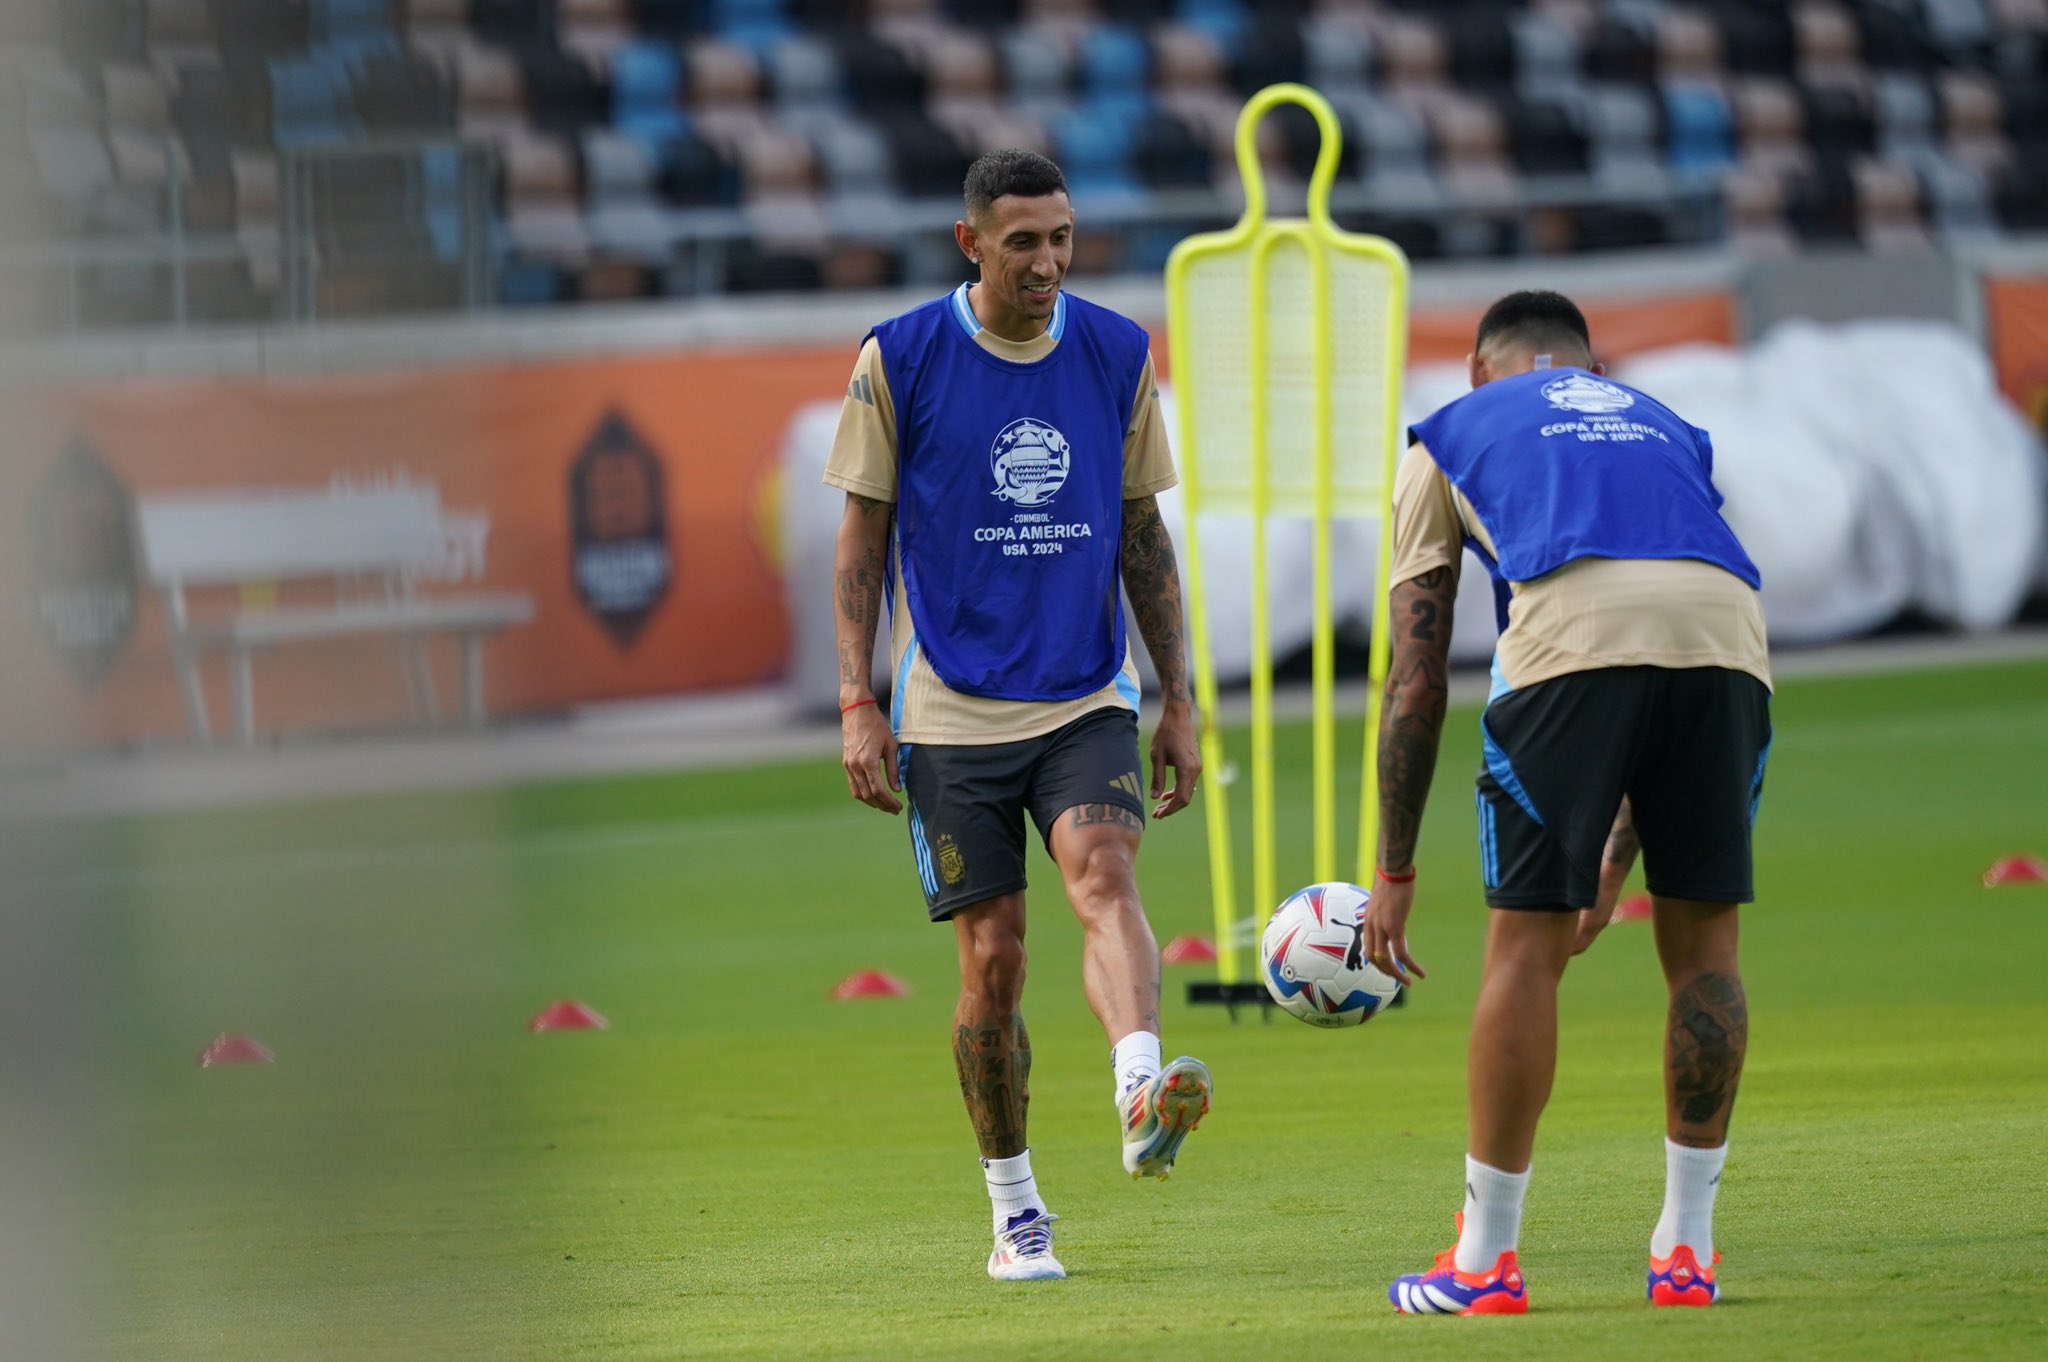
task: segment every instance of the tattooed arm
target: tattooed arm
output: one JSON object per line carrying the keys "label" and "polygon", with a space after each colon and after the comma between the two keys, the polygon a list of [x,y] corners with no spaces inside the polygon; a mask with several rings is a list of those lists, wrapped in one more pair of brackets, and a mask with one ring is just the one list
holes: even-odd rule
{"label": "tattooed arm", "polygon": [[[1196,734],[1184,636],[1182,593],[1174,546],[1159,512],[1156,496],[1148,495],[1124,501],[1121,555],[1123,584],[1164,695],[1161,718],[1152,741],[1150,795],[1163,799],[1155,810],[1155,817],[1167,817],[1190,803],[1201,773],[1201,759]],[[1176,774],[1172,788],[1166,788],[1165,771],[1170,766]]]}
{"label": "tattooed arm", "polygon": [[1392,593],[1392,656],[1385,690],[1378,749],[1379,809],[1378,867],[1400,875],[1411,870],[1419,829],[1435,769],[1447,701],[1448,654],[1456,583],[1449,569],[1437,568],[1395,586]]}
{"label": "tattooed arm", "polygon": [[890,792],[901,788],[897,765],[897,743],[872,691],[871,658],[882,608],[892,504],[849,492],[835,551],[835,615],[842,714],[843,761],[852,797],[888,813],[900,812],[901,804]]}
{"label": "tattooed arm", "polygon": [[1407,982],[1408,972],[1427,977],[1408,952],[1405,929],[1414,894],[1413,861],[1421,820],[1435,769],[1447,702],[1448,653],[1457,581],[1450,568],[1437,567],[1395,585],[1391,593],[1392,655],[1384,698],[1378,746],[1379,818],[1377,876],[1360,938],[1366,953],[1380,968]]}

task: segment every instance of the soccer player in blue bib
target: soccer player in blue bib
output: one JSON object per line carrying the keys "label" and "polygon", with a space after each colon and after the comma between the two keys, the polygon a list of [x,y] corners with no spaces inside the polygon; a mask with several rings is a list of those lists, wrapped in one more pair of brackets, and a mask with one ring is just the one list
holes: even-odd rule
{"label": "soccer player in blue bib", "polygon": [[1393,654],[1379,743],[1380,859],[1361,944],[1383,970],[1421,976],[1407,945],[1416,838],[1438,753],[1453,602],[1464,549],[1472,546],[1493,574],[1501,633],[1483,725],[1484,764],[1478,779],[1479,837],[1490,928],[1468,1059],[1469,1139],[1459,1241],[1427,1272],[1398,1278],[1388,1294],[1405,1314],[1521,1314],[1528,1308],[1517,1243],[1538,1120],[1551,1092],[1556,1056],[1558,986],[1568,960],[1604,927],[1639,848],[1644,860],[1669,1000],[1665,1052],[1667,1198],[1650,1240],[1649,1298],[1657,1305],[1710,1305],[1718,1296],[1711,1219],[1747,1040],[1747,1007],[1737,956],[1737,905],[1752,900],[1751,832],[1770,742],[1769,671],[1757,570],[1720,514],[1708,436],[1647,395],[1604,378],[1579,309],[1557,293],[1523,292],[1499,300],[1482,319],[1469,368],[1473,391],[1416,426],[1394,490]]}
{"label": "soccer player in blue bib", "polygon": [[[1026,817],[1037,826],[1085,932],[1084,989],[1110,1041],[1125,1171],[1162,1180],[1211,1101],[1208,1069],[1190,1057],[1163,1064],[1159,1033],[1160,955],[1139,898],[1134,869],[1147,812],[1138,738],[1139,687],[1119,593],[1127,593],[1164,694],[1151,749],[1149,792],[1163,818],[1187,806],[1201,770],[1185,660],[1180,578],[1155,494],[1175,484],[1146,333],[1133,322],[1063,291],[1075,224],[1062,172],[1041,155],[1009,149],[986,154],[969,169],[956,239],[979,279],[873,329],[860,353],[824,481],[848,494],[836,551],[836,607],[845,769],[852,797],[894,815],[908,802],[911,847],[931,920],[954,924],[961,971],[954,1054],[993,1208],[995,1243],[987,1271],[1000,1281],[1064,1278],[1025,1139],[1031,1049],[1020,1010],[1025,968]],[[874,696],[869,662],[883,609],[890,611],[894,676],[886,713]]]}

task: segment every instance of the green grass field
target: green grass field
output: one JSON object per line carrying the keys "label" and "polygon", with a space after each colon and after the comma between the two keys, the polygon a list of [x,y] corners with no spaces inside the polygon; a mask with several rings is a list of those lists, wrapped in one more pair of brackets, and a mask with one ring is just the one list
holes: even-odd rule
{"label": "green grass field", "polygon": [[[77,1058],[90,1076],[90,1336],[95,1352],[134,1358],[1252,1358],[1272,1355],[1441,1357],[2038,1358],[2048,1355],[2048,888],[1981,889],[1977,875],[1999,853],[2048,850],[2048,663],[1787,684],[1759,836],[1761,902],[1744,923],[1754,1033],[1719,1216],[1726,1303],[1711,1312],[1651,1312],[1642,1298],[1646,1240],[1660,1203],[1661,985],[1646,927],[1620,924],[1567,977],[1558,1089],[1539,1142],[1523,1245],[1534,1310],[1526,1320],[1410,1320],[1390,1313],[1384,1286],[1449,1242],[1462,1184],[1464,1038],[1482,935],[1469,778],[1478,753],[1475,711],[1455,713],[1420,862],[1425,875],[1411,941],[1432,975],[1403,1008],[1354,1033],[1228,1019],[1178,1001],[1190,971],[1168,971],[1167,1053],[1199,1053],[1217,1073],[1217,1105],[1169,1185],[1131,1185],[1118,1166],[1106,1045],[1079,991],[1078,934],[1042,861],[1027,1014],[1036,1046],[1031,1140],[1071,1281],[1010,1287],[986,1280],[987,1206],[950,1062],[953,938],[924,923],[903,825],[850,804],[834,763],[104,824],[43,850],[65,862],[44,878],[79,970]],[[1199,813],[1150,834],[1141,877],[1159,936],[1207,928]],[[192,1056],[222,1029],[246,1029],[277,1051],[275,1067],[198,1071]],[[555,997],[582,997],[611,1018],[609,1032],[528,1036],[526,1019]],[[908,1000],[833,1004],[827,989],[862,966],[890,969],[915,987]],[[1306,768],[1305,733],[1283,734],[1283,779]],[[1344,730],[1345,783],[1357,785],[1356,721]],[[1282,810],[1288,827],[1304,822],[1305,790]]]}

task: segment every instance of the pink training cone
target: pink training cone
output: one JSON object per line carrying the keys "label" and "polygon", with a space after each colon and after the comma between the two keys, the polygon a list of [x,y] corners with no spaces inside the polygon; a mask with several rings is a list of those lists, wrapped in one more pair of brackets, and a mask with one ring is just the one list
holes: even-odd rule
{"label": "pink training cone", "polygon": [[609,1024],[606,1018],[584,1003],[574,1000],[563,1000],[552,1003],[528,1023],[530,1033],[576,1030],[606,1030]]}
{"label": "pink training cone", "polygon": [[1162,962],[1169,965],[1216,962],[1218,958],[1218,951],[1211,939],[1198,935],[1183,935],[1173,939],[1162,949]]}
{"label": "pink training cone", "polygon": [[274,1054],[259,1042],[242,1033],[222,1033],[197,1055],[195,1062],[201,1068],[249,1064],[270,1064],[275,1062]]}
{"label": "pink training cone", "polygon": [[2000,859],[1984,872],[1982,882],[1986,888],[2015,884],[2048,883],[2048,865],[2041,858],[2029,855],[2012,855]]}
{"label": "pink training cone", "polygon": [[904,981],[883,972],[870,970],[855,973],[835,987],[831,993],[832,999],[840,1001],[874,998],[906,997],[912,991]]}
{"label": "pink training cone", "polygon": [[1650,895],[1642,894],[1622,900],[1617,906],[1614,916],[1614,921],[1639,921],[1651,919],[1653,913],[1653,903]]}

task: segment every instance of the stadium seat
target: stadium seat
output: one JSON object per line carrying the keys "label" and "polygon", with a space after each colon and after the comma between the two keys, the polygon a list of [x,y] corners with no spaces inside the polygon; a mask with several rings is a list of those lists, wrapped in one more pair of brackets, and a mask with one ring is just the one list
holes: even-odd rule
{"label": "stadium seat", "polygon": [[1998,87],[1989,77],[1973,72],[1946,70],[1940,74],[1937,86],[1941,106],[1945,154],[1973,168],[1988,181],[1996,183],[2012,160],[2011,146],[2005,135],[2003,106]]}
{"label": "stadium seat", "polygon": [[1515,86],[1520,93],[1567,101],[1583,99],[1585,88],[1581,72],[1584,59],[1577,34],[1567,25],[1541,13],[1516,13],[1509,20],[1514,47]]}
{"label": "stadium seat", "polygon": [[1798,90],[1786,81],[1766,76],[1753,76],[1733,81],[1733,100],[1738,130],[1739,158],[1743,164],[1787,176],[1811,169],[1815,159]]}
{"label": "stadium seat", "polygon": [[652,160],[661,146],[681,134],[687,125],[682,105],[683,77],[681,58],[674,47],[663,41],[648,39],[624,45],[612,54],[610,73],[610,124],[619,134],[638,140]]}
{"label": "stadium seat", "polygon": [[865,120],[844,118],[812,135],[819,157],[823,183],[835,198],[844,201],[891,201],[894,174],[888,142],[881,132]]}
{"label": "stadium seat", "polygon": [[1859,225],[1855,183],[1848,167],[1833,163],[1819,163],[1809,171],[1790,180],[1789,219],[1802,241],[1811,244],[1847,244],[1857,241]]}
{"label": "stadium seat", "polygon": [[307,27],[307,41],[311,46],[351,47],[392,37],[395,33],[394,0],[310,0]]}
{"label": "stadium seat", "polygon": [[1595,20],[1585,40],[1584,70],[1591,80],[1649,86],[1658,76],[1658,49],[1641,29],[1616,17],[1603,15]]}
{"label": "stadium seat", "polygon": [[1896,7],[1885,4],[1859,3],[1853,12],[1865,61],[1873,70],[1882,72],[1925,71],[1937,59],[1926,30],[1920,22],[1919,7]]}
{"label": "stadium seat", "polygon": [[610,112],[608,92],[596,72],[579,57],[558,49],[534,47],[521,52],[520,59],[526,87],[528,116],[533,126],[555,134],[574,136],[586,127],[605,122]]}
{"label": "stadium seat", "polygon": [[1719,170],[1734,161],[1733,123],[1728,101],[1717,84],[1683,83],[1665,85],[1663,96],[1667,162],[1674,171],[1689,172]]}
{"label": "stadium seat", "polygon": [[2016,161],[2001,172],[1995,180],[1991,198],[1997,223],[2009,231],[2032,232],[2048,230],[2048,160],[2030,158]]}
{"label": "stadium seat", "polygon": [[1240,0],[1176,0],[1173,17],[1178,23],[1202,32],[1223,47],[1231,45],[1249,22],[1252,6]]}
{"label": "stadium seat", "polygon": [[1084,109],[1050,125],[1055,147],[1055,156],[1077,198],[1135,192],[1139,186],[1132,169],[1131,157],[1138,129],[1120,117]]}
{"label": "stadium seat", "polygon": [[1221,166],[1230,163],[1236,118],[1242,103],[1227,84],[1228,64],[1222,48],[1210,34],[1196,28],[1170,25],[1154,31],[1154,89],[1159,107],[1181,123]]}
{"label": "stadium seat", "polygon": [[1857,203],[1858,239],[1865,248],[1874,251],[1925,250],[1932,246],[1919,181],[1910,171],[1865,157],[1853,161],[1851,171]]}
{"label": "stadium seat", "polygon": [[353,103],[359,112],[365,130],[372,135],[425,135],[453,130],[456,121],[454,91],[439,65],[423,56],[394,47],[377,47],[350,65]]}
{"label": "stadium seat", "polygon": [[1521,174],[1529,176],[1579,176],[1590,170],[1589,142],[1585,127],[1573,110],[1553,101],[1525,97],[1511,100],[1504,105],[1513,159]]}
{"label": "stadium seat", "polygon": [[952,199],[958,195],[971,159],[959,142],[917,110],[895,112],[874,120],[889,144],[898,192],[913,198]]}
{"label": "stadium seat", "polygon": [[871,114],[896,114],[922,108],[928,91],[924,74],[902,49],[860,29],[846,29],[833,37],[847,98],[855,109]]}
{"label": "stadium seat", "polygon": [[526,126],[524,78],[517,60],[501,48],[470,44],[458,50],[455,67],[457,126],[465,137],[494,142]]}
{"label": "stadium seat", "polygon": [[1861,36],[1851,13],[1844,7],[1821,0],[1807,0],[1793,9],[1792,18],[1795,33],[1797,78],[1807,89],[1844,88],[1867,94],[1871,73],[1863,58]]}
{"label": "stadium seat", "polygon": [[1889,70],[1875,73],[1872,86],[1873,110],[1878,146],[1888,158],[1907,159],[1933,147],[1938,124],[1937,108],[1934,93],[1926,79],[1915,71]]}
{"label": "stadium seat", "polygon": [[631,12],[636,27],[645,35],[678,42],[704,34],[710,26],[709,0],[631,0]]}
{"label": "stadium seat", "polygon": [[1430,136],[1437,176],[1454,196],[1490,204],[1513,204],[1518,177],[1508,153],[1508,135],[1498,108],[1489,102],[1469,95],[1439,101],[1430,114]]}
{"label": "stadium seat", "polygon": [[1825,85],[1820,87],[1808,86],[1803,91],[1803,113],[1807,137],[1815,154],[1826,159],[1844,160],[1873,153],[1876,149],[1875,118],[1864,94],[1847,86]]}
{"label": "stadium seat", "polygon": [[655,179],[656,189],[665,201],[679,208],[709,208],[737,204],[739,196],[738,170],[732,159],[706,139],[686,131],[664,142],[659,150]]}
{"label": "stadium seat", "polygon": [[405,38],[408,46],[446,58],[472,37],[468,22],[468,0],[407,0],[403,7],[405,14]]}
{"label": "stadium seat", "polygon": [[1072,61],[1064,51],[1052,45],[1031,40],[1019,29],[1008,29],[998,39],[1004,82],[1011,102],[1022,114],[1047,121],[1063,116],[1072,108]]}
{"label": "stadium seat", "polygon": [[794,34],[795,29],[786,12],[784,0],[711,0],[711,25],[714,32],[725,41],[759,54]]}
{"label": "stadium seat", "polygon": [[1778,175],[1762,171],[1740,170],[1725,178],[1726,239],[1731,247],[1742,254],[1779,257],[1792,254],[1797,249],[1797,239],[1786,219],[1786,193]]}
{"label": "stadium seat", "polygon": [[975,153],[1003,146],[1024,146],[1044,152],[1050,150],[1049,138],[1042,125],[1003,97],[998,56],[988,38],[978,33],[957,31],[934,43],[928,54],[929,93],[925,107],[930,120]]}
{"label": "stadium seat", "polygon": [[1447,6],[1442,21],[1449,42],[1451,79],[1464,91],[1492,96],[1506,93],[1516,83],[1516,46],[1504,12],[1494,8]]}
{"label": "stadium seat", "polygon": [[1317,14],[1306,20],[1303,27],[1307,82],[1332,99],[1369,90],[1375,63],[1372,29],[1365,24],[1327,14]]}
{"label": "stadium seat", "polygon": [[563,51],[575,57],[594,70],[606,69],[615,53],[637,37],[628,0],[559,0],[558,41]]}
{"label": "stadium seat", "polygon": [[489,42],[512,48],[551,48],[555,45],[557,29],[557,0],[470,0],[470,26],[479,37]]}
{"label": "stadium seat", "polygon": [[1666,87],[1718,85],[1724,76],[1722,35],[1704,14],[1688,9],[1667,9],[1658,12],[1656,35],[1656,79]]}
{"label": "stadium seat", "polygon": [[845,103],[842,87],[842,73],[837,52],[821,38],[810,34],[797,34],[776,43],[763,55],[768,90],[781,118],[805,121],[809,127],[843,115]]}
{"label": "stadium seat", "polygon": [[1166,190],[1189,190],[1207,188],[1213,173],[1213,161],[1208,144],[1171,113],[1160,110],[1150,114],[1138,128],[1131,156],[1132,165],[1139,178],[1151,188]]}
{"label": "stadium seat", "polygon": [[1299,28],[1290,18],[1262,14],[1258,19],[1241,30],[1230,47],[1233,84],[1241,95],[1247,97],[1272,84],[1302,80],[1306,73],[1306,60]]}
{"label": "stadium seat", "polygon": [[329,145],[344,141],[360,131],[348,70],[342,62],[320,57],[274,60],[269,67],[273,142],[278,146]]}
{"label": "stadium seat", "polygon": [[1776,0],[1711,0],[1708,12],[1719,29],[1724,62],[1731,73],[1760,77],[1789,78],[1793,72],[1795,53],[1795,29],[1786,5]]}

